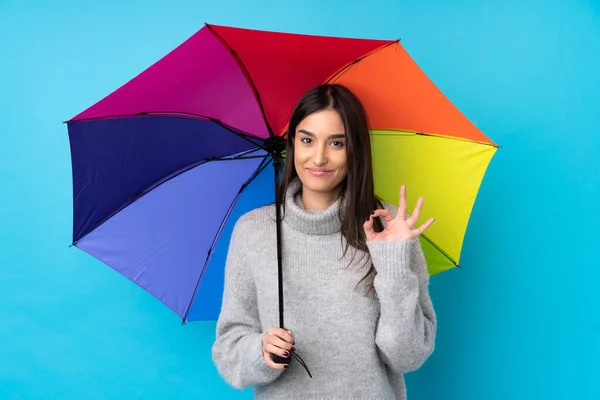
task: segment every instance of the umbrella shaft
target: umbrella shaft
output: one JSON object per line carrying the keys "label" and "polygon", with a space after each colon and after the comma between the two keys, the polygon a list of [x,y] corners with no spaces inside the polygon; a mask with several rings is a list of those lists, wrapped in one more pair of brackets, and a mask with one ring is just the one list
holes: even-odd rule
{"label": "umbrella shaft", "polygon": [[282,271],[282,250],[281,227],[281,200],[279,193],[280,179],[281,155],[276,150],[273,154],[275,179],[276,215],[277,254],[278,270],[278,280],[279,302],[279,314],[280,328],[284,328],[283,286]]}

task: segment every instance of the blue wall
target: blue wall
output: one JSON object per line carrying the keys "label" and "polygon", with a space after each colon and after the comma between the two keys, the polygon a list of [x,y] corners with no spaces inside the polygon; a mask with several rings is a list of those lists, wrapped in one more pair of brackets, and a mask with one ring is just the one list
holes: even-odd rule
{"label": "blue wall", "polygon": [[421,370],[406,376],[410,399],[599,399],[600,346],[597,287],[600,265],[596,244],[600,195],[600,94],[600,6],[597,1],[557,2],[454,1],[436,2],[330,1],[320,6],[316,0],[298,2],[250,1],[178,2],[178,6],[149,1],[61,2],[33,2],[0,1],[0,114],[2,118],[0,148],[0,399],[177,399],[231,397],[250,398],[251,392],[237,393],[220,380],[209,358],[215,322],[181,325],[178,318],[148,294],[96,260],[69,245],[72,219],[70,157],[66,126],[61,123],[127,81],[200,28],[204,22],[294,32],[382,38],[401,38],[405,47],[446,95],[491,138],[503,146],[489,168],[468,229],[461,268],[434,277],[431,290],[440,322],[436,352]]}

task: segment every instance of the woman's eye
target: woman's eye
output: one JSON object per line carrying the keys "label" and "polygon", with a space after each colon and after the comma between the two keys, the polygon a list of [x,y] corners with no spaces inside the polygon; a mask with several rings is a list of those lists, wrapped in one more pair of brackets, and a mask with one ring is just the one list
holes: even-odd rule
{"label": "woman's eye", "polygon": [[311,142],[311,139],[306,137],[302,138],[301,137],[301,142],[306,143],[307,143],[307,144]]}
{"label": "woman's eye", "polygon": [[334,147],[343,147],[344,145],[345,144],[341,141],[336,141],[332,142],[332,144]]}

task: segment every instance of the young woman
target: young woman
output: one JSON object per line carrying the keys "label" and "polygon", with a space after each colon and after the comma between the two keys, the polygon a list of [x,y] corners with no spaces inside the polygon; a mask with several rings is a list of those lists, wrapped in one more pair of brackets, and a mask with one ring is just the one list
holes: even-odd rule
{"label": "young woman", "polygon": [[[287,152],[280,192],[284,201],[282,231],[286,329],[278,329],[278,308],[275,205],[266,206],[247,213],[238,220],[232,235],[226,266],[224,296],[212,353],[214,362],[221,376],[235,388],[254,387],[255,398],[272,399],[295,398],[324,399],[406,399],[403,374],[419,368],[433,351],[436,331],[436,317],[428,292],[429,274],[418,238],[433,222],[433,218],[416,228],[423,199],[419,198],[411,217],[407,214],[405,186],[401,186],[399,208],[377,200],[374,191],[369,130],[364,108],[357,97],[344,86],[325,84],[312,89],[301,98],[291,117],[286,144]],[[273,354],[286,358],[297,351],[310,369],[312,379],[300,363],[274,363]]]}

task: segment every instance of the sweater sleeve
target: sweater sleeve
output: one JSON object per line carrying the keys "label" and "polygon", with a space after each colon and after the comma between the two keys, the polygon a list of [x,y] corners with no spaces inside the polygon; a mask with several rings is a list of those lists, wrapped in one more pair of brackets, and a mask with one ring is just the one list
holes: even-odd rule
{"label": "sweater sleeve", "polygon": [[382,361],[394,371],[401,374],[418,369],[433,352],[437,325],[435,312],[428,292],[429,276],[423,252],[418,239],[398,241],[367,242],[373,263],[377,273],[373,282],[380,304],[380,312],[375,339],[377,348]]}
{"label": "sweater sleeve", "polygon": [[259,319],[255,286],[249,266],[244,261],[244,253],[249,250],[246,244],[251,231],[246,217],[242,216],[235,225],[232,235],[226,260],[224,287],[222,306],[216,327],[216,339],[212,348],[212,357],[219,373],[227,383],[238,389],[243,389],[250,386],[267,384],[278,378],[282,371],[268,367],[265,363],[262,356],[262,336],[267,332],[262,332]]}

